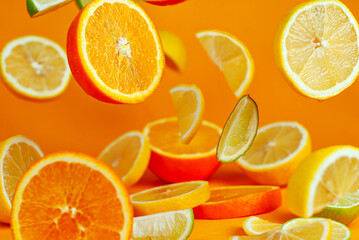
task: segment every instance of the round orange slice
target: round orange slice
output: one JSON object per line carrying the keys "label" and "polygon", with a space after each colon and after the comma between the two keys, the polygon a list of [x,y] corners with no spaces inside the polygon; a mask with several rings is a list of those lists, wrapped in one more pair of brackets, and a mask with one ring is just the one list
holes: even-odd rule
{"label": "round orange slice", "polygon": [[207,181],[190,181],[192,182],[187,182],[165,185],[142,191],[131,195],[131,200],[133,205],[135,216],[140,216],[147,215],[164,212],[172,211],[183,210],[195,207],[205,202],[209,199],[210,193],[209,185]]}
{"label": "round orange slice", "polygon": [[221,219],[236,218],[253,215],[269,212],[275,210],[282,205],[280,187],[268,186],[231,186],[229,187],[220,187],[211,189],[210,198],[207,202],[193,209],[195,218],[200,219]]}
{"label": "round orange slice", "polygon": [[71,240],[84,239],[101,240],[130,239],[132,230],[133,218],[133,212],[129,196],[120,178],[110,168],[100,161],[85,155],[74,153],[58,153],[49,155],[34,163],[26,172],[20,180],[14,195],[11,224],[14,240],[27,240],[44,239],[59,240],[64,239]]}
{"label": "round orange slice", "polygon": [[176,117],[157,120],[148,124],[147,124],[144,130],[144,136],[148,139],[152,151],[149,165],[149,169],[158,177],[168,182],[178,182],[198,180],[203,180],[208,178],[217,170],[221,163],[216,158],[216,146],[221,133],[221,128],[214,124],[206,121],[203,121],[193,140],[188,144],[182,144],[178,123]]}
{"label": "round orange slice", "polygon": [[164,56],[160,39],[155,27],[148,15],[134,1],[128,0],[93,0],[80,12],[73,22],[68,32],[67,45],[68,59],[71,70],[76,80],[83,89],[90,95],[104,102],[117,103],[137,103],[142,101],[152,94],[159,83],[164,66]]}
{"label": "round orange slice", "polygon": [[133,185],[140,180],[144,173],[147,168],[149,161],[151,152],[150,147],[148,141],[144,137],[142,133],[137,131],[131,131],[121,136],[108,145],[100,154],[98,158],[113,168],[116,173],[121,177],[124,184],[129,187]]}
{"label": "round orange slice", "polygon": [[197,86],[193,85],[180,85],[171,89],[170,92],[176,111],[179,126],[181,134],[181,142],[187,144],[192,140],[200,127],[203,119],[204,111],[204,99],[201,90]]}

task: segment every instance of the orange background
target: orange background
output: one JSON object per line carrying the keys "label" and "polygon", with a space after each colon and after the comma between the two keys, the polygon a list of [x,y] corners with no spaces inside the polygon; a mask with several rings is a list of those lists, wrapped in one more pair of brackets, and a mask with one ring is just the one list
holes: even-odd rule
{"label": "orange background", "polygon": [[[198,30],[217,29],[227,31],[235,35],[247,45],[254,59],[256,67],[254,80],[248,92],[255,100],[259,107],[261,126],[275,121],[294,120],[306,126],[311,134],[314,149],[332,145],[343,144],[359,145],[359,113],[358,109],[359,95],[359,81],[336,97],[321,102],[300,96],[289,87],[275,66],[273,54],[273,38],[279,22],[288,10],[302,1],[296,0],[260,0],[256,1],[236,0],[189,0],[182,4],[170,7],[160,7],[141,3],[159,29],[172,31],[182,38],[186,46],[188,59],[186,69],[182,74],[166,69],[161,84],[154,94],[144,102],[136,105],[113,105],[100,102],[86,95],[75,81],[71,82],[65,93],[55,100],[44,102],[35,102],[22,99],[10,92],[4,84],[0,83],[0,140],[19,134],[23,134],[35,140],[46,153],[64,150],[80,151],[95,156],[111,141],[126,131],[142,128],[147,122],[163,117],[171,116],[175,114],[168,90],[179,83],[194,83],[202,89],[206,103],[205,118],[222,126],[237,101],[227,85],[220,71],[207,56],[194,35]],[[30,34],[40,35],[54,40],[65,47],[67,31],[72,20],[78,12],[76,4],[72,3],[54,12],[31,20],[27,12],[25,0],[1,0],[2,11],[0,17],[0,48],[14,38]],[[240,233],[240,219],[216,222],[198,221],[191,239],[211,239],[212,231],[219,232],[214,239],[231,234]],[[228,170],[230,174],[225,176],[226,170],[222,168],[212,180],[212,184],[227,184],[250,183],[237,169]],[[283,209],[267,216],[273,220],[284,221],[290,215]],[[359,20],[359,1],[343,0],[355,15]],[[10,232],[4,225],[0,230],[0,240],[5,236],[10,236]],[[148,178],[154,186],[160,183],[148,173]],[[143,187],[143,183],[130,191]],[[352,238],[359,238],[359,231]],[[351,226],[359,226],[359,221]]]}

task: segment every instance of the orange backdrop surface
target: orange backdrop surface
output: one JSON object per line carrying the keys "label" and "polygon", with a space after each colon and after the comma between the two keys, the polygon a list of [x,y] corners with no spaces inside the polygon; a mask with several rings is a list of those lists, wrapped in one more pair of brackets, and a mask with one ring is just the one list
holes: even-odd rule
{"label": "orange backdrop surface", "polygon": [[[211,62],[195,37],[197,30],[216,29],[227,31],[235,35],[247,45],[254,59],[256,68],[253,82],[248,92],[255,100],[259,107],[261,126],[275,121],[294,120],[306,126],[311,134],[314,150],[331,145],[348,144],[359,146],[359,110],[359,81],[336,97],[321,102],[300,96],[289,87],[275,66],[273,54],[273,40],[276,29],[281,19],[290,8],[304,1],[298,0],[259,0],[255,1],[243,0],[190,0],[177,6],[161,7],[141,3],[159,29],[171,31],[182,38],[186,46],[188,59],[186,69],[182,74],[166,69],[160,85],[153,95],[144,102],[136,105],[113,105],[100,102],[86,95],[73,79],[67,90],[57,99],[45,102],[35,102],[22,99],[14,94],[0,81],[0,140],[19,134],[25,135],[36,141],[46,153],[67,150],[78,151],[96,156],[108,143],[126,131],[136,129],[141,130],[147,122],[163,117],[175,115],[168,89],[180,83],[194,83],[202,89],[206,101],[205,118],[222,126],[237,101],[227,85],[225,80],[219,69]],[[25,0],[1,0],[2,11],[0,17],[0,49],[11,39],[30,34],[40,35],[54,40],[65,47],[67,31],[72,20],[79,11],[74,2],[54,12],[31,20],[27,12]],[[359,0],[343,0],[355,15],[359,20]],[[232,172],[232,178],[223,183],[248,183],[248,180],[236,181],[236,176],[243,178],[240,172]],[[205,223],[194,229],[198,236],[201,229],[210,228],[215,223]],[[0,230],[0,237],[10,235],[6,226]],[[219,179],[214,178],[214,184],[221,184]],[[227,231],[226,226],[223,221],[223,231]],[[240,227],[239,222],[234,223]],[[211,239],[210,235],[205,239]]]}

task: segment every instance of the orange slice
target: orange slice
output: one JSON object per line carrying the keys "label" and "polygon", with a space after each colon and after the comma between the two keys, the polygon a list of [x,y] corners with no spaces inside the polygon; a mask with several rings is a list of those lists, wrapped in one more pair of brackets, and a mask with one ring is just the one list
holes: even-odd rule
{"label": "orange slice", "polygon": [[14,240],[31,240],[44,239],[59,240],[63,239],[74,240],[80,239],[107,240],[130,239],[133,221],[133,212],[129,196],[120,178],[110,168],[100,161],[85,155],[74,153],[56,153],[43,158],[32,165],[26,172],[20,180],[14,195],[11,223]]}
{"label": "orange slice", "polygon": [[70,70],[67,61],[66,53],[64,51],[58,44],[46,38],[35,36],[26,36],[14,40],[8,43],[4,48],[1,54],[1,72],[8,87],[16,93],[24,97],[34,99],[47,99],[56,97],[65,91],[70,79]]}
{"label": "orange slice", "polygon": [[99,160],[101,160],[113,168],[116,173],[121,177],[123,182],[126,186],[130,186],[135,184],[142,177],[144,173],[147,168],[149,162],[151,150],[148,141],[144,138],[143,134],[137,131],[131,131],[121,136],[117,139],[111,143],[102,151],[98,157]]}
{"label": "orange slice", "polygon": [[135,215],[138,216],[148,215],[163,212],[183,210],[195,207],[205,202],[209,199],[210,193],[209,185],[207,181],[190,181],[192,182],[187,182],[165,185],[142,191],[131,195],[131,199],[133,206]]}
{"label": "orange slice", "polygon": [[102,101],[113,103],[137,103],[142,101],[152,94],[159,83],[164,66],[164,57],[161,42],[155,27],[148,16],[134,1],[128,0],[93,0],[80,12],[73,22],[68,32],[67,47],[69,65],[76,80],[83,89],[90,95]]}
{"label": "orange slice", "polygon": [[214,124],[206,121],[203,121],[197,133],[192,141],[188,144],[182,144],[177,119],[173,117],[158,120],[147,124],[144,130],[144,134],[150,143],[151,150],[152,150],[149,168],[156,176],[168,182],[178,182],[198,180],[203,180],[208,178],[217,170],[220,165],[216,158],[216,146],[221,133],[221,128]]}
{"label": "orange slice", "polygon": [[274,210],[281,206],[281,193],[279,187],[265,186],[233,186],[229,187],[222,187],[211,189],[210,198],[207,202],[193,209],[195,218],[204,219],[221,219],[236,218],[269,212]]}
{"label": "orange slice", "polygon": [[11,204],[17,183],[23,174],[30,165],[34,161],[42,157],[43,153],[36,143],[29,139],[23,136],[19,135],[10,138],[0,143],[0,211],[0,222],[10,223],[11,208]]}
{"label": "orange slice", "polygon": [[181,134],[181,142],[186,144],[190,142],[193,138],[201,125],[203,119],[204,111],[204,99],[202,93],[200,89],[194,85],[180,85],[171,89],[170,91],[173,102],[175,106],[178,121]]}

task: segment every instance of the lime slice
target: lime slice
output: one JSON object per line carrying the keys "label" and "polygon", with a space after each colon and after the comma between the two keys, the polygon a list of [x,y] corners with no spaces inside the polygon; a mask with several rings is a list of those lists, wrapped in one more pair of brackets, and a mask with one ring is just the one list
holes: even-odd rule
{"label": "lime slice", "polygon": [[65,5],[71,2],[73,0],[27,0],[27,10],[31,17],[36,17],[52,11]]}
{"label": "lime slice", "polygon": [[91,0],[76,0],[76,2],[79,8],[81,9],[85,7],[90,1],[91,3]]}
{"label": "lime slice", "polygon": [[192,231],[194,223],[194,217],[192,209],[185,210],[166,212],[150,215],[139,217],[135,217],[133,227],[132,240],[152,239],[183,240],[188,238]]}
{"label": "lime slice", "polygon": [[232,162],[238,159],[245,154],[251,145],[257,133],[258,124],[259,120],[258,113],[258,109],[256,104],[254,100],[247,95],[244,95],[238,102],[233,111],[229,117],[225,125],[217,147],[217,159],[222,162]]}
{"label": "lime slice", "polygon": [[338,200],[331,204],[327,206],[324,210],[314,216],[320,217],[324,217],[332,219],[347,225],[348,224],[352,222],[355,218],[359,216],[359,191],[354,192],[356,193],[347,194],[343,199]]}
{"label": "lime slice", "polygon": [[[342,224],[333,220],[331,220],[332,230],[330,239],[333,240],[349,240],[351,236],[351,232],[350,232],[349,228]],[[281,229],[286,230],[294,228],[300,226],[306,225],[314,222],[326,220],[327,219],[321,218],[297,218],[289,221],[283,224]]]}

